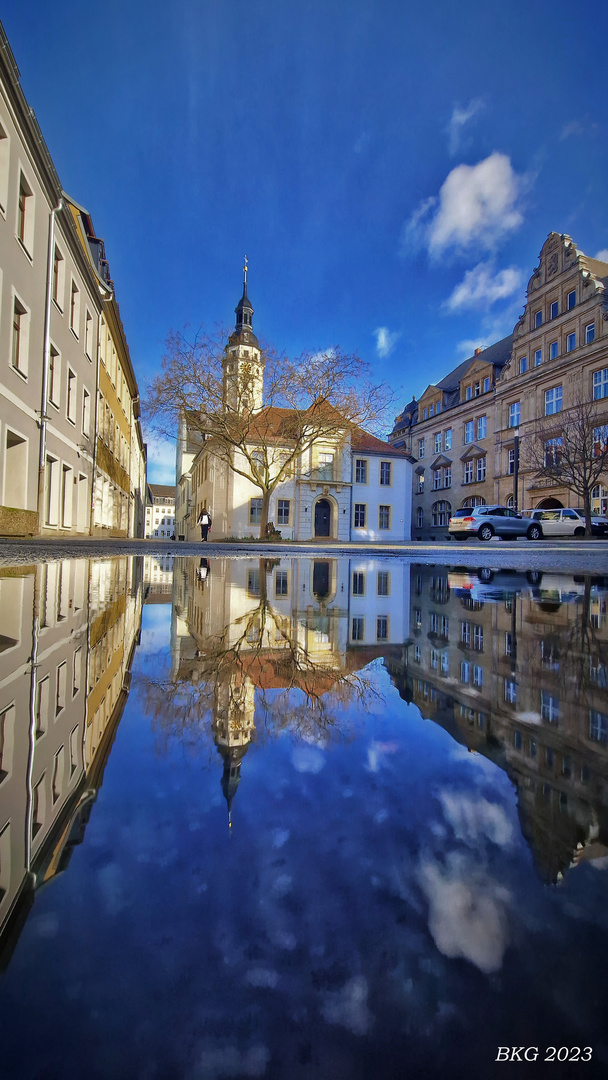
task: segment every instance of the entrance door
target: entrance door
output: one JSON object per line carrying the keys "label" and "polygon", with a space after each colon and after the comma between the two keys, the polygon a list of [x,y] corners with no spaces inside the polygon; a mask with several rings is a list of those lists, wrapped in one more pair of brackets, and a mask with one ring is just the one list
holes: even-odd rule
{"label": "entrance door", "polygon": [[326,561],[315,560],[313,564],[313,594],[317,600],[322,601],[326,599],[329,594],[330,588],[330,564]]}
{"label": "entrance door", "polygon": [[332,534],[330,533],[331,519],[331,506],[327,499],[321,499],[316,503],[315,510],[315,519],[314,523],[315,531],[315,536],[320,537],[328,537]]}

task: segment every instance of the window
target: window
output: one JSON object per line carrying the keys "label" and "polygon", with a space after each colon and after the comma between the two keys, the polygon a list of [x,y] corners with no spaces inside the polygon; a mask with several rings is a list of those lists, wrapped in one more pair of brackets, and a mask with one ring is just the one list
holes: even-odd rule
{"label": "window", "polygon": [[75,424],[76,416],[76,374],[70,369],[68,369],[67,390],[67,403],[66,414],[69,421]]}
{"label": "window", "polygon": [[365,528],[366,518],[366,505],[361,503],[354,503],[354,528]]}
{"label": "window", "polygon": [[505,633],[505,639],[504,652],[506,657],[509,657],[513,655],[513,637],[511,632],[507,631]]}
{"label": "window", "polygon": [[6,214],[7,204],[8,187],[10,154],[10,140],[4,128],[0,124],[0,212],[4,215]]}
{"label": "window", "polygon": [[389,571],[377,571],[377,596],[389,596]]}
{"label": "window", "polygon": [[479,689],[482,688],[483,682],[483,670],[481,666],[475,665],[473,669],[473,686]]}
{"label": "window", "polygon": [[474,625],[473,645],[475,650],[481,652],[483,651],[483,644],[484,640],[483,627],[479,625]]}
{"label": "window", "polygon": [[557,317],[559,313],[559,304],[557,300],[551,303],[550,308],[550,318],[553,319]]}
{"label": "window", "polygon": [[553,724],[557,724],[559,719],[559,700],[552,696],[547,690],[541,690],[541,716],[543,720]]}
{"label": "window", "polygon": [[423,410],[423,419],[426,420],[428,411],[426,407]]}
{"label": "window", "polygon": [[289,524],[290,514],[290,500],[284,499],[278,499],[277,504],[277,518],[278,524],[287,525]]}
{"label": "window", "polygon": [[561,457],[562,437],[556,437],[545,441],[544,459],[545,467],[550,468],[555,467],[559,464]]}
{"label": "window", "polygon": [[60,357],[56,348],[51,343],[50,347],[49,368],[49,401],[58,408],[60,404]]}
{"label": "window", "polygon": [[589,738],[594,741],[604,743],[607,741],[608,724],[608,716],[605,714],[595,709],[589,709]]}
{"label": "window", "polygon": [[537,328],[542,325],[542,311],[540,310],[535,312],[533,317],[534,321],[534,327]]}
{"label": "window", "polygon": [[432,418],[434,414],[434,408],[432,403],[429,407],[428,412],[429,418]]}
{"label": "window", "polygon": [[433,480],[433,489],[436,490],[442,488],[442,472],[440,468],[432,470]]}
{"label": "window", "polygon": [[470,384],[466,389],[466,401],[471,400],[472,396],[472,387]]}
{"label": "window", "polygon": [[517,401],[510,404],[509,409],[509,417],[508,426],[509,428],[518,427],[520,422],[520,401]]}
{"label": "window", "polygon": [[470,671],[471,667],[470,663],[466,661],[462,661],[460,665],[460,681],[465,684],[470,682]]}
{"label": "window", "polygon": [[361,571],[354,571],[352,577],[352,596],[365,596],[365,573]]}
{"label": "window", "polygon": [[431,648],[430,653],[430,667],[437,670],[439,661],[439,653],[435,648]]}
{"label": "window", "polygon": [[381,504],[379,507],[379,530],[386,530],[390,529],[390,506]]}
{"label": "window", "polygon": [[288,595],[288,572],[285,570],[277,570],[275,572],[275,595],[276,597]]}
{"label": "window", "polygon": [[29,312],[15,295],[13,309],[13,327],[11,360],[13,368],[27,377],[28,363],[29,319]]}
{"label": "window", "polygon": [[481,386],[480,382],[476,382],[474,385],[474,397],[476,397],[480,396],[481,390]]}
{"label": "window", "polygon": [[425,439],[426,438],[422,437],[418,439],[418,458],[420,459],[424,458],[425,454]]}
{"label": "window", "polygon": [[515,731],[513,735],[513,745],[516,750],[521,750],[523,742],[521,732]]}
{"label": "window", "polygon": [[52,298],[60,310],[63,311],[65,280],[65,264],[63,256],[56,245],[54,251],[52,290]]}
{"label": "window", "polygon": [[576,347],[576,332],[572,332],[567,335],[566,342],[566,351],[568,352],[573,351]]}
{"label": "window", "polygon": [[471,641],[471,623],[464,621],[461,624],[461,642],[466,645],[470,645]]}
{"label": "window", "polygon": [[419,494],[424,494],[424,472],[422,471],[418,473],[417,492]]}
{"label": "window", "polygon": [[381,461],[380,464],[380,486],[391,486],[391,462]]}
{"label": "window", "polygon": [[572,310],[576,304],[576,291],[572,289],[567,295],[567,310]]}
{"label": "window", "polygon": [[376,622],[376,637],[378,641],[383,641],[388,639],[388,616],[378,616]]}
{"label": "window", "polygon": [[449,673],[449,656],[448,652],[444,650],[441,654],[440,661],[441,671],[442,675],[447,676]]}
{"label": "window", "polygon": [[77,338],[79,335],[80,303],[80,292],[75,281],[72,278],[70,300],[70,328]]}
{"label": "window", "polygon": [[435,612],[431,612],[429,616],[429,629],[430,633],[435,634],[439,633],[439,615]]}
{"label": "window", "polygon": [[524,374],[527,370],[527,356],[523,356],[519,358],[518,365],[518,374]]}
{"label": "window", "polygon": [[0,716],[0,784],[11,771],[14,740],[15,704],[4,709]]}
{"label": "window", "polygon": [[477,418],[477,439],[484,439],[487,434],[487,419],[486,415]]}
{"label": "window", "polygon": [[558,356],[558,341],[556,340],[551,342],[549,348],[549,356],[550,360],[556,359]]}
{"label": "window", "polygon": [[434,436],[434,450],[435,454],[439,454],[441,452],[442,444],[442,436],[441,432],[437,432]]}
{"label": "window", "polygon": [[485,480],[486,474],[486,456],[477,458],[476,471],[476,478],[478,482]]}
{"label": "window", "polygon": [[260,596],[260,573],[258,568],[254,570],[248,570],[247,587],[248,594],[252,596]]}
{"label": "window", "polygon": [[66,700],[67,674],[67,664],[65,661],[57,667],[56,682],[56,691],[55,714],[57,715],[65,708]]}
{"label": "window", "polygon": [[444,450],[450,450],[452,447],[452,428],[447,428],[444,433]]}
{"label": "window", "polygon": [[439,400],[436,404],[436,414],[439,414],[441,411],[441,403]]}
{"label": "window", "polygon": [[262,512],[262,498],[250,498],[249,517],[249,524],[260,524]]}
{"label": "window", "polygon": [[512,704],[516,704],[517,698],[517,686],[515,682],[516,681],[505,679],[504,684],[504,701]]}
{"label": "window", "polygon": [[483,381],[483,389],[484,393],[489,392],[490,386],[490,380],[489,376],[486,376]]}
{"label": "window", "polygon": [[444,488],[447,488],[451,487],[451,466],[444,466]]}
{"label": "window", "polygon": [[367,484],[367,471],[368,463],[366,459],[355,459],[355,482],[361,484]]}
{"label": "window", "polygon": [[594,341],[595,335],[595,323],[591,323],[586,326],[585,331],[585,343],[589,344]]}
{"label": "window", "polygon": [[473,482],[473,461],[467,461],[464,463],[463,478],[463,483],[468,484]]}
{"label": "window", "polygon": [[414,608],[414,625],[415,629],[420,630],[422,626],[422,608]]}
{"label": "window", "polygon": [[415,662],[420,663],[421,661],[421,650],[419,645],[416,645],[414,649],[414,658]]}
{"label": "window", "polygon": [[451,514],[451,504],[444,500],[433,503],[432,509],[432,523],[433,527],[443,527],[447,526],[449,518]]}
{"label": "window", "polygon": [[88,391],[83,388],[82,424],[82,432],[84,436],[88,438],[90,433],[90,395]]}
{"label": "window", "polygon": [[422,508],[418,506],[417,510],[416,517],[417,528],[422,529],[424,521],[424,513]]}
{"label": "window", "polygon": [[542,361],[542,349],[538,348],[540,349],[535,350],[534,357],[534,366],[537,367],[541,365]]}
{"label": "window", "polygon": [[560,385],[550,389],[545,392],[545,415],[551,415],[560,412],[562,408],[562,386]]}
{"label": "window", "polygon": [[472,420],[464,424],[464,443],[467,444],[473,442],[474,436],[474,422]]}
{"label": "window", "polygon": [[608,397],[608,368],[593,373],[593,397],[595,401],[602,398]]}
{"label": "window", "polygon": [[515,466],[515,452],[514,448],[508,449],[508,460],[507,471],[508,475],[513,475]]}
{"label": "window", "polygon": [[599,456],[608,450],[608,425],[604,425],[594,428],[594,456]]}
{"label": "window", "polygon": [[364,639],[364,618],[359,616],[352,618],[352,630],[351,637],[353,641],[360,641]]}
{"label": "window", "polygon": [[20,172],[19,183],[18,212],[17,221],[17,237],[27,254],[31,259],[33,252],[34,230],[34,199],[32,190],[24,175]]}

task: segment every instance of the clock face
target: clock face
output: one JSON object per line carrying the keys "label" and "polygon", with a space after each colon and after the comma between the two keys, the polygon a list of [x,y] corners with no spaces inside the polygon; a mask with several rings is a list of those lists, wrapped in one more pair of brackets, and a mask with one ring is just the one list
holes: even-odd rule
{"label": "clock face", "polygon": [[251,364],[247,362],[243,364],[242,365],[242,370],[245,375],[250,374],[251,370]]}

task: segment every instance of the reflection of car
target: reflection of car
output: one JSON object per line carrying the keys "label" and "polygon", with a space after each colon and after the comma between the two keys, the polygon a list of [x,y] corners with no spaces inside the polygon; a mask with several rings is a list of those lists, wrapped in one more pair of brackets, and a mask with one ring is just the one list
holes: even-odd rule
{"label": "reflection of car", "polygon": [[481,602],[503,600],[518,594],[534,592],[541,583],[543,576],[541,571],[526,571],[500,570],[487,567],[482,567],[477,570],[450,570],[448,580],[450,588],[457,597]]}
{"label": "reflection of car", "polygon": [[[555,536],[570,536],[581,537],[585,535],[585,511],[571,508],[556,508],[554,509],[537,509],[523,512],[529,519],[538,523],[544,536],[548,537]],[[591,522],[593,535],[603,535],[608,533],[608,520],[597,516],[592,516]]]}
{"label": "reflection of car", "polygon": [[507,507],[494,505],[490,506],[485,505],[472,508],[458,509],[448,522],[448,531],[451,536],[461,541],[476,535],[481,540],[488,541],[495,535],[505,539],[514,540],[520,535],[532,540],[540,539],[542,533],[538,523]]}

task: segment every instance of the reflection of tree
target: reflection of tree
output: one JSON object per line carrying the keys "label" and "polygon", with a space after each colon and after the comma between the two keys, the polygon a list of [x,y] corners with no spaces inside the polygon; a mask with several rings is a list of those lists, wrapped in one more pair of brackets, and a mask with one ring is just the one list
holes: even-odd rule
{"label": "reflection of tree", "polygon": [[[313,654],[309,644],[311,629],[305,622],[285,615],[274,609],[267,596],[267,574],[273,565],[272,560],[260,559],[253,587],[258,594],[257,603],[214,636],[199,641],[195,658],[181,661],[177,678],[145,678],[146,708],[154,717],[165,739],[180,738],[187,742],[199,739],[205,718],[211,713],[215,741],[235,745],[249,742],[253,735],[254,716],[261,721],[256,733],[276,734],[287,729],[298,736],[319,739],[327,736],[332,729],[344,730],[347,705],[365,708],[379,693],[372,678],[350,666],[350,657],[339,656],[335,647],[324,660]],[[337,613],[332,613],[327,619],[337,627]],[[365,664],[373,657],[356,653]]]}

